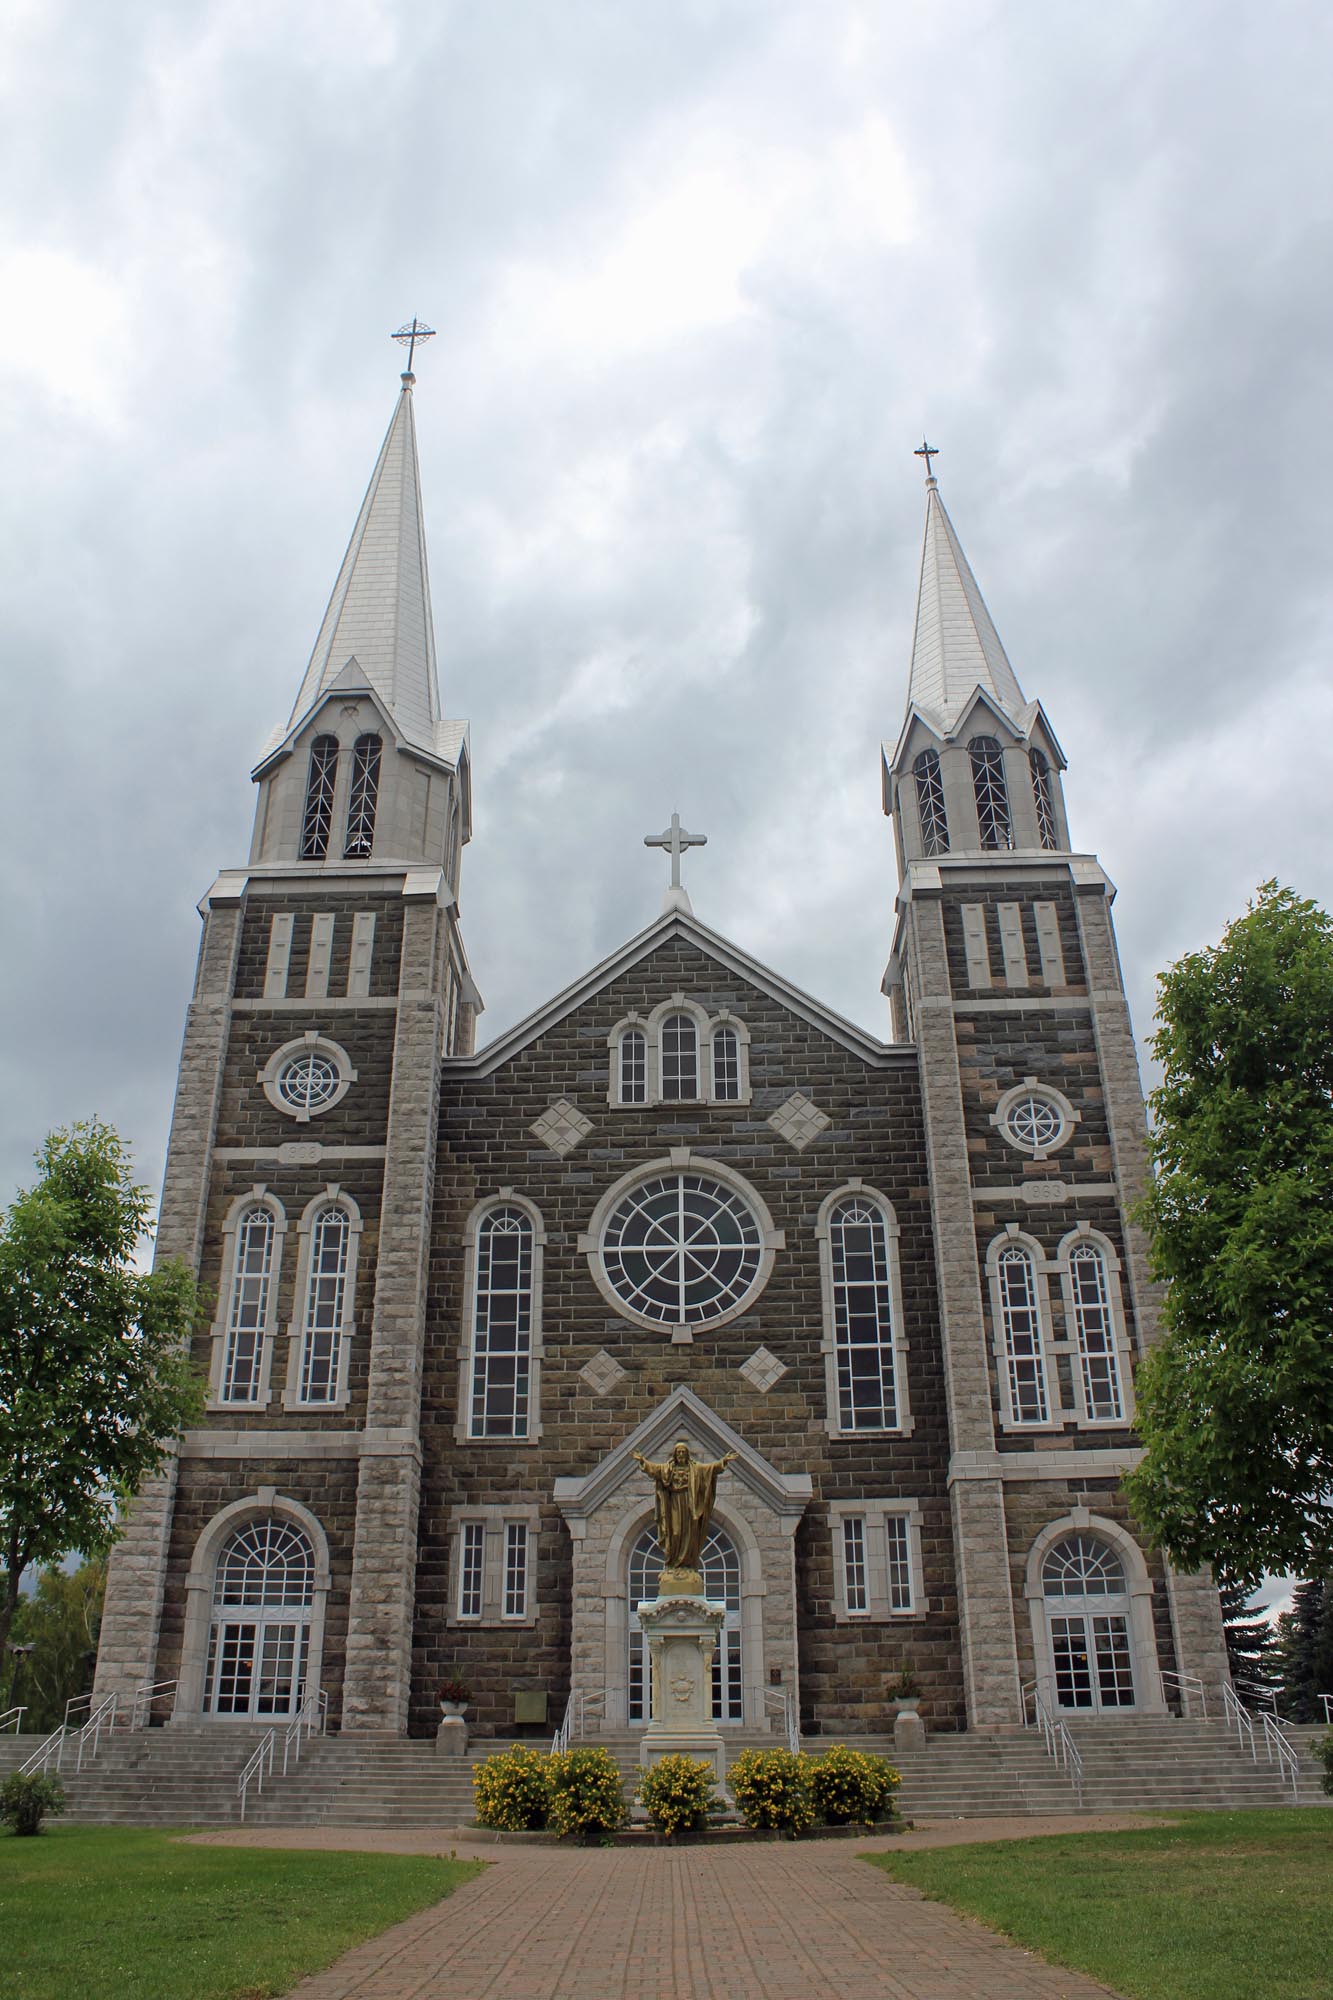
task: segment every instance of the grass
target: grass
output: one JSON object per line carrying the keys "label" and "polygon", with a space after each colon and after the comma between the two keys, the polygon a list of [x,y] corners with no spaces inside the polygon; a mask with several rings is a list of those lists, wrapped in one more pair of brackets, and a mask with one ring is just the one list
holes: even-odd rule
{"label": "grass", "polygon": [[1140,1831],[1060,1836],[865,1857],[898,1880],[958,1909],[1057,1964],[1085,1972],[1132,2000],[1333,2000],[1333,1810],[1316,1809],[1184,1814],[1171,1823]]}
{"label": "grass", "polygon": [[479,1864],[416,1856],[188,1846],[159,1831],[54,1826],[36,1838],[0,1837],[0,1989],[7,2000],[250,2000],[269,2000],[358,1943],[452,1892],[479,1871]]}

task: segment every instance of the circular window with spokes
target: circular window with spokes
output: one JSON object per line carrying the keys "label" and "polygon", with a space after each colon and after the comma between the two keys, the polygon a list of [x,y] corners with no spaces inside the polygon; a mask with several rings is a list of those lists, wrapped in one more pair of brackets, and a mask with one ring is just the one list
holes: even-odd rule
{"label": "circular window with spokes", "polygon": [[328,1110],[341,1100],[357,1076],[343,1048],[311,1031],[298,1040],[287,1044],[275,1052],[257,1078],[272,1105],[298,1122],[306,1122]]}
{"label": "circular window with spokes", "polygon": [[780,1240],[760,1199],[738,1178],[708,1162],[678,1164],[674,1160],[614,1188],[599,1205],[590,1235],[582,1240],[596,1283],[618,1312],[644,1326],[672,1329],[673,1340],[689,1341],[697,1331],[725,1322],[750,1306],[766,1281]]}
{"label": "circular window with spokes", "polygon": [[1063,1094],[1029,1076],[1001,1097],[991,1122],[1011,1146],[1035,1159],[1042,1159],[1064,1145],[1078,1120],[1078,1114]]}

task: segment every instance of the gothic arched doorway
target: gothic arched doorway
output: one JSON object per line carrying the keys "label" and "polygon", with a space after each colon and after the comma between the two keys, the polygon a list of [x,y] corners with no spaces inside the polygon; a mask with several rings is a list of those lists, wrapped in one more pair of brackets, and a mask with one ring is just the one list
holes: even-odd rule
{"label": "gothic arched doorway", "polygon": [[[712,1710],[715,1723],[740,1724],[744,1718],[744,1693],[741,1621],[741,1570],[736,1546],[726,1531],[715,1525],[701,1552],[701,1568],[706,1598],[725,1603],[727,1613],[712,1667]],[[631,1551],[628,1568],[628,1722],[639,1726],[649,1721],[646,1649],[638,1618],[638,1603],[655,1594],[662,1561],[652,1527],[642,1531]]]}
{"label": "gothic arched doorway", "polygon": [[1048,1549],[1042,1563],[1041,1584],[1049,1641],[1056,1707],[1079,1713],[1119,1712],[1137,1706],[1128,1586],[1122,1559],[1108,1541],[1087,1532],[1064,1536]]}

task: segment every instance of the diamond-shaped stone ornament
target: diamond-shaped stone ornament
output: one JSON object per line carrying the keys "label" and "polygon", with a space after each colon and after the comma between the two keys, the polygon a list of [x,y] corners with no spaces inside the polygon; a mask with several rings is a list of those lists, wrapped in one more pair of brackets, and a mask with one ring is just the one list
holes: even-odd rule
{"label": "diamond-shaped stone ornament", "polygon": [[766,1394],[787,1371],[786,1366],[769,1350],[761,1345],[740,1365],[739,1372],[762,1394]]}
{"label": "diamond-shaped stone ornament", "polygon": [[598,1397],[606,1395],[624,1377],[626,1370],[604,1348],[579,1370],[581,1378]]}
{"label": "diamond-shaped stone ornament", "polygon": [[768,1124],[797,1151],[803,1151],[831,1122],[812,1100],[799,1091],[793,1093],[768,1119]]}
{"label": "diamond-shaped stone ornament", "polygon": [[592,1121],[581,1112],[575,1104],[563,1098],[558,1100],[539,1116],[530,1128],[534,1136],[560,1157],[565,1157],[577,1147],[592,1129]]}

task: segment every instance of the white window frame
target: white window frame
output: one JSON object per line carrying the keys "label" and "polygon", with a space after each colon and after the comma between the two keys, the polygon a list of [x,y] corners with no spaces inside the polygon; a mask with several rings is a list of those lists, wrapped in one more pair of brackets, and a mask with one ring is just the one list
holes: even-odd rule
{"label": "white window frame", "polygon": [[[270,1103],[285,1116],[301,1124],[309,1123],[312,1117],[321,1117],[340,1103],[357,1078],[357,1072],[344,1049],[315,1030],[311,1030],[279,1047],[256,1077]],[[338,1070],[338,1082],[333,1092],[325,1102],[307,1109],[294,1107],[279,1093],[277,1081],[286,1064],[295,1057],[307,1053],[314,1053],[328,1058]]]}
{"label": "white window frame", "polygon": [[[911,1435],[915,1427],[909,1399],[907,1360],[910,1345],[905,1337],[899,1248],[900,1228],[892,1203],[878,1190],[855,1176],[834,1189],[820,1205],[815,1232],[819,1250],[826,1385],[826,1430],[831,1437],[855,1439]],[[845,1428],[842,1423],[838,1370],[838,1332],[830,1221],[835,1208],[847,1199],[859,1199],[878,1209],[884,1222],[890,1293],[889,1345],[895,1390],[896,1421],[892,1426]]]}
{"label": "white window frame", "polygon": [[[544,1252],[547,1238],[541,1215],[535,1204],[509,1187],[503,1187],[477,1204],[468,1218],[464,1231],[465,1274],[460,1352],[458,1417],[455,1426],[455,1441],[478,1447],[524,1447],[534,1445],[541,1437],[541,1364],[544,1352],[542,1336],[542,1295]],[[491,1211],[507,1207],[518,1209],[527,1216],[532,1232],[528,1416],[526,1429],[522,1434],[484,1435],[473,1431],[473,1381],[476,1322],[478,1245],[481,1226]]]}
{"label": "white window frame", "polygon": [[[519,1502],[457,1506],[449,1512],[449,1551],[448,1626],[471,1629],[531,1627],[537,1623],[539,1611],[535,1586],[537,1542],[541,1511],[536,1503]],[[467,1533],[481,1537],[480,1611],[466,1614],[462,1611],[463,1564]],[[507,1611],[509,1546],[511,1531],[521,1532],[524,1537],[525,1598],[521,1613]]]}
{"label": "white window frame", "polygon": [[[608,1037],[609,1062],[608,1103],[614,1107],[636,1110],[665,1105],[673,1108],[693,1104],[721,1104],[731,1108],[750,1104],[749,1033],[745,1023],[726,1007],[712,1015],[682,991],[677,991],[646,1015],[632,1011],[615,1024]],[[683,1013],[693,1019],[697,1040],[697,1087],[695,1096],[666,1099],[662,1096],[662,1027],[667,1018]],[[621,1093],[621,1044],[625,1035],[635,1029],[645,1037],[645,1095],[640,1101],[626,1100]],[[737,1046],[738,1090],[735,1096],[718,1098],[713,1058],[713,1036],[720,1027],[734,1032]]]}
{"label": "white window frame", "polygon": [[[355,1293],[363,1222],[356,1202],[335,1183],[330,1183],[305,1206],[298,1227],[298,1258],[289,1334],[288,1366],[283,1398],[283,1408],[316,1411],[338,1411],[346,1408],[349,1398],[348,1383],[352,1345],[355,1335]],[[343,1285],[343,1312],[338,1334],[338,1355],[332,1398],[311,1400],[302,1395],[310,1318],[311,1266],[315,1223],[320,1214],[331,1207],[345,1214],[348,1224],[347,1260]]]}
{"label": "white window frame", "polygon": [[[647,1019],[633,1013],[619,1023],[608,1038],[608,1046],[611,1053],[608,1100],[611,1105],[630,1109],[643,1109],[647,1106],[649,1077],[648,1054],[649,1039]],[[627,1098],[623,1093],[624,1040],[631,1034],[641,1036],[643,1043],[643,1096],[639,1098]]]}
{"label": "white window frame", "polygon": [[[223,1224],[217,1312],[210,1334],[211,1347],[209,1389],[206,1407],[210,1410],[254,1410],[267,1407],[270,1401],[272,1356],[277,1323],[278,1290],[287,1220],[281,1202],[260,1182],[232,1201]],[[236,1265],[241,1219],[250,1209],[257,1206],[266,1209],[273,1219],[273,1246],[262,1323],[256,1397],[248,1399],[224,1398],[230,1325],[238,1275]]]}
{"label": "white window frame", "polygon": [[[927,1612],[921,1538],[921,1503],[914,1499],[857,1498],[829,1503],[834,1569],[834,1617],[837,1624],[896,1623],[923,1619]],[[867,1608],[861,1611],[849,1609],[845,1549],[845,1520],[849,1517],[863,1522]],[[895,1607],[892,1603],[888,1522],[905,1522],[910,1590],[910,1605]]]}
{"label": "white window frame", "polygon": [[[1061,1429],[1071,1414],[1063,1409],[1058,1367],[1053,1365],[1054,1352],[1061,1346],[1053,1337],[1049,1281],[1050,1263],[1040,1245],[1013,1221],[988,1246],[986,1264],[992,1319],[992,1349],[999,1386],[1001,1428],[1009,1432],[1036,1433]],[[999,1264],[1005,1251],[1017,1247],[1030,1257],[1039,1330],[1041,1372],[1047,1415],[1040,1420],[1023,1417],[1015,1405],[1010,1374],[1010,1356]]]}
{"label": "white window frame", "polygon": [[[1077,1222],[1061,1241],[1054,1264],[1061,1282],[1067,1348],[1070,1354],[1077,1408],[1077,1421],[1081,1429],[1117,1431],[1132,1427],[1134,1416],[1132,1346],[1125,1318],[1121,1261],[1108,1237],[1090,1225]],[[1098,1417],[1091,1414],[1083,1374],[1083,1350],[1073,1287],[1072,1252],[1085,1244],[1097,1250],[1102,1257],[1112,1331],[1112,1350],[1116,1363],[1122,1411],[1119,1417]]]}
{"label": "white window frame", "polygon": [[[1028,1076],[1002,1094],[991,1117],[991,1123],[1005,1143],[1028,1158],[1041,1161],[1063,1148],[1072,1136],[1080,1120],[1080,1114],[1065,1095],[1051,1085],[1033,1076]],[[1008,1127],[1009,1115],[1014,1105],[1030,1096],[1044,1100],[1061,1118],[1061,1128],[1047,1145],[1032,1147],[1012,1134]]]}

